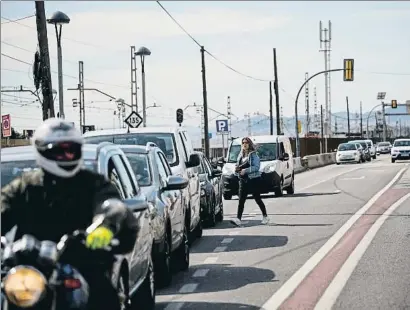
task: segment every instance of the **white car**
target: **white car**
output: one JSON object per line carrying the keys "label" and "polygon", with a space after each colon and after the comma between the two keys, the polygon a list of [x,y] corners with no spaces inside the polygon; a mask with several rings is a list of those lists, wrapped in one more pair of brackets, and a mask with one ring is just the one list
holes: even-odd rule
{"label": "white car", "polygon": [[397,160],[410,160],[410,139],[398,139],[394,141],[391,151],[391,162],[393,163]]}
{"label": "white car", "polygon": [[387,154],[391,152],[392,144],[391,146],[390,142],[379,142],[377,146],[377,153],[383,154]]}
{"label": "white car", "polygon": [[338,145],[336,156],[336,164],[338,165],[342,163],[352,162],[357,163],[361,163],[362,159],[361,158],[361,154],[359,149],[359,145],[355,143],[343,143]]}

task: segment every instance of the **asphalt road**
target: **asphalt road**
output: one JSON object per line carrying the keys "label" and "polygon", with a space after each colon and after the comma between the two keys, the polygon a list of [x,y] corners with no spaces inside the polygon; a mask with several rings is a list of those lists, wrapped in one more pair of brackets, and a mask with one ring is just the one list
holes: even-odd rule
{"label": "asphalt road", "polygon": [[[191,266],[189,271],[175,275],[172,285],[168,288],[157,292],[157,309],[226,309],[314,309],[318,302],[316,309],[404,309],[410,306],[410,257],[409,252],[410,224],[410,198],[406,200],[387,218],[367,248],[360,241],[375,221],[396,201],[410,192],[410,170],[405,163],[390,164],[388,156],[382,156],[372,162],[358,165],[333,165],[298,174],[295,179],[296,191],[294,195],[277,198],[267,195],[264,200],[272,223],[268,226],[260,225],[261,215],[256,203],[250,199],[245,204],[244,227],[235,228],[228,221],[236,215],[237,200],[225,201],[225,221],[214,228],[205,230],[203,237],[194,244],[191,250]],[[407,174],[397,176],[398,183],[390,190],[385,187],[399,172]],[[369,214],[362,216],[355,214],[367,205]],[[352,216],[357,216],[358,221],[349,228]],[[381,191],[378,199],[371,198]],[[367,233],[365,240],[371,240]]]}

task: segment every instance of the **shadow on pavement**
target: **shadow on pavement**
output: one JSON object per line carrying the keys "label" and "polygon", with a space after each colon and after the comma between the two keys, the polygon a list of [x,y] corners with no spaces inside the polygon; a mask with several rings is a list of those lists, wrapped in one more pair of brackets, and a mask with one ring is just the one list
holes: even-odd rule
{"label": "shadow on pavement", "polygon": [[[228,218],[224,219],[224,221],[214,227],[207,228],[207,230],[224,229],[240,229],[244,227],[250,227],[257,226],[261,225],[261,220],[247,220],[248,215],[244,214],[243,217],[243,227],[238,227],[232,224]],[[232,215],[232,218],[237,215],[235,214],[236,215]],[[228,216],[230,215],[226,215],[224,216]]]}
{"label": "shadow on pavement", "polygon": [[[190,267],[189,271],[175,275],[173,279],[173,283],[171,287],[158,291],[156,295],[173,295],[177,294],[182,295],[188,294],[207,293],[235,290],[250,284],[259,283],[267,283],[276,282],[275,278],[275,274],[272,270],[253,267],[237,267],[227,264],[203,264]],[[186,292],[186,293],[179,291],[182,285],[187,283],[198,283],[198,285],[194,292]],[[206,276],[197,280],[191,276],[199,269],[205,269],[209,270]],[[177,283],[181,285],[174,285]]]}
{"label": "shadow on pavement", "polygon": [[[288,236],[262,235],[238,235],[234,236],[224,235],[206,235],[201,238],[202,244],[198,244],[198,246],[192,248],[190,253],[207,253],[214,252],[216,247],[220,247],[227,246],[227,247],[223,252],[243,251],[266,248],[281,247],[285,246],[288,242]],[[225,238],[231,238],[234,237],[234,240],[228,244],[225,245],[220,242]]]}
{"label": "shadow on pavement", "polygon": [[[320,192],[318,193],[297,193],[289,195],[288,196],[285,192],[284,196],[280,197],[276,197],[275,194],[272,193],[268,194],[262,194],[262,199],[279,198],[287,198],[291,197],[298,198],[302,197],[319,196],[324,196],[337,195],[342,193],[340,192]],[[252,196],[251,195],[247,197],[247,200],[253,200]],[[238,200],[238,197],[236,196],[231,199],[232,200]]]}
{"label": "shadow on pavement", "polygon": [[[289,227],[322,227],[331,226],[334,224],[320,223],[288,223],[290,224],[284,223],[276,223],[275,218],[271,218],[271,222],[267,225],[262,225],[260,220],[247,220],[248,215],[244,214],[243,219],[242,227],[237,227],[228,220],[224,220],[224,222],[219,225],[215,226],[216,227],[207,228],[208,230],[227,229],[242,229],[246,227],[263,226],[268,226]],[[268,213],[269,216],[278,215],[301,215],[299,214],[274,214]],[[312,214],[304,214],[307,215],[314,215]],[[260,217],[262,215],[257,215]]]}
{"label": "shadow on pavement", "polygon": [[236,310],[240,309],[249,310],[260,310],[260,307],[245,304],[233,303],[209,302],[184,302],[183,307],[178,307],[181,302],[160,302],[156,304],[156,310],[161,310],[165,309],[169,305],[172,309],[189,310],[187,309],[198,310]]}

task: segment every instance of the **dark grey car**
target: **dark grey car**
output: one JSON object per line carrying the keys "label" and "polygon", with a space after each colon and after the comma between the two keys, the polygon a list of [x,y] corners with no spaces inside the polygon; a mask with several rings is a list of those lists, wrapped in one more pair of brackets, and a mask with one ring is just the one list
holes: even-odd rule
{"label": "dark grey car", "polygon": [[187,215],[184,206],[184,199],[182,190],[188,186],[188,180],[182,177],[173,175],[165,155],[162,150],[153,143],[149,142],[146,146],[124,145],[119,146],[125,153],[132,167],[140,187],[142,191],[154,207],[155,214],[152,219],[154,234],[154,246],[153,250],[154,264],[157,285],[161,287],[168,286],[172,279],[172,274],[171,261],[178,270],[186,270],[189,266],[189,255],[188,228],[185,224]]}
{"label": "dark grey car", "polygon": [[[152,255],[153,233],[150,217],[152,208],[138,184],[132,170],[131,166],[124,153],[118,146],[105,142],[98,145],[83,145],[84,167],[104,175],[116,185],[124,201],[133,212],[139,223],[139,234],[132,253],[116,256],[116,260],[112,274],[113,283],[116,287],[125,310],[130,299],[137,301],[132,305],[132,309],[155,309],[155,293],[154,270]],[[37,169],[33,147],[29,146],[16,147],[1,149],[1,185],[3,186],[25,171]]]}

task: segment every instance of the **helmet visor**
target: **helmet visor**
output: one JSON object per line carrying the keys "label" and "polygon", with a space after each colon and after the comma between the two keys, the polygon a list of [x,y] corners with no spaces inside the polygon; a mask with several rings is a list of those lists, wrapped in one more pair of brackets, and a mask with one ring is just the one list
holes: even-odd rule
{"label": "helmet visor", "polygon": [[36,146],[41,155],[47,159],[58,162],[71,162],[80,160],[82,156],[82,145],[78,143],[72,142],[60,142],[56,143],[50,143],[43,146]]}

